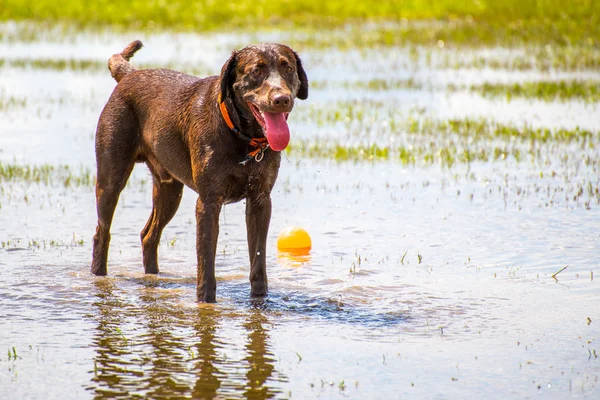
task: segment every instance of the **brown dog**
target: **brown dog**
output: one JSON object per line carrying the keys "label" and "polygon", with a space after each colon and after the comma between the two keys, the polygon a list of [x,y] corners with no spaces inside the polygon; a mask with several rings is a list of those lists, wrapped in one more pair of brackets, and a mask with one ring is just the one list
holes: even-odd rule
{"label": "brown dog", "polygon": [[215,257],[219,227],[218,222],[222,205],[246,199],[246,218],[250,263],[251,296],[263,296],[267,294],[266,243],[271,214],[271,191],[276,180],[280,163],[280,153],[288,144],[289,132],[286,120],[293,107],[295,98],[304,99],[308,98],[308,81],[299,56],[288,47],[277,44],[264,44],[249,46],[234,52],[222,68],[220,75],[202,79],[174,71],[163,69],[135,70],[128,61],[143,44],[137,40],[109,59],[109,70],[118,83],[100,116],[96,134],[97,181],[96,188],[98,223],[94,239],[91,273],[106,276],[111,223],[119,196],[136,162],[146,162],[153,176],[153,210],[141,234],[145,273],[158,273],[157,250],[162,230],[178,210],[184,184],[199,194],[196,205],[197,235],[197,300],[214,303],[216,295]]}

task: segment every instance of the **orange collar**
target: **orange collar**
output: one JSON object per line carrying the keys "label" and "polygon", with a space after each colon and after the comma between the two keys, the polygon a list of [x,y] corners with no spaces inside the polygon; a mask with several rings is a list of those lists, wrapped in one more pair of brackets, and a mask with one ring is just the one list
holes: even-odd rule
{"label": "orange collar", "polygon": [[236,128],[231,119],[228,110],[224,101],[222,101],[222,97],[220,93],[218,97],[218,102],[219,108],[224,119],[227,125],[232,131],[237,132],[238,132],[237,128]]}
{"label": "orange collar", "polygon": [[245,158],[239,163],[244,165],[253,158],[257,162],[262,161],[265,152],[269,146],[268,141],[266,137],[258,138],[251,138],[245,135],[236,127],[232,121],[225,103],[222,99],[221,94],[218,95],[218,105],[223,118],[228,127],[241,138],[247,142],[254,149],[247,153]]}

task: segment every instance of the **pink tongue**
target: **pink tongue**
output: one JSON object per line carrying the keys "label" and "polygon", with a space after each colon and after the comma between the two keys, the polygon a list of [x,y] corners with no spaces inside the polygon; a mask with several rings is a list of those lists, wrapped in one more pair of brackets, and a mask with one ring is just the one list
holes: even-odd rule
{"label": "pink tongue", "polygon": [[287,146],[290,139],[290,134],[288,125],[285,117],[285,113],[272,113],[264,112],[264,119],[266,123],[266,134],[268,142],[271,148],[276,151],[283,151]]}

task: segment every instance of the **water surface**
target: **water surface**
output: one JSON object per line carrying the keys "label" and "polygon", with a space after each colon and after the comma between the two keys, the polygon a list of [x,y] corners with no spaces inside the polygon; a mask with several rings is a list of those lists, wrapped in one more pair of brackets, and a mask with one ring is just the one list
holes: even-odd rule
{"label": "water surface", "polygon": [[[302,149],[285,157],[273,195],[274,208],[268,245],[269,297],[258,301],[250,298],[243,203],[226,206],[221,214],[217,264],[218,288],[215,306],[195,303],[195,193],[186,189],[178,214],[164,231],[159,251],[160,275],[144,277],[139,234],[151,210],[151,179],[144,166],[137,166],[117,208],[112,230],[108,278],[89,274],[92,238],[96,223],[93,185],[76,186],[56,177],[46,184],[6,178],[0,184],[0,397],[29,398],[340,398],[598,398],[600,367],[597,359],[599,247],[597,134],[584,146],[576,142],[531,143],[513,138],[498,138],[478,146],[508,145],[537,150],[521,160],[513,159],[445,165],[407,165],[394,161],[356,162],[303,157]],[[387,131],[384,119],[481,117],[496,121],[556,128],[580,127],[598,132],[597,104],[519,99],[513,101],[484,99],[469,92],[446,93],[443,88],[448,82],[547,79],[544,72],[524,74],[492,70],[476,76],[470,71],[437,69],[409,59],[408,50],[348,52],[298,49],[311,79],[350,81],[390,76],[394,79],[413,77],[426,83],[424,88],[386,91],[328,88],[311,90],[309,101],[298,103],[290,119],[293,140],[357,143],[436,144],[448,138]],[[108,72],[4,67],[0,76],[0,95],[27,99],[25,105],[0,110],[0,161],[22,165],[70,165],[75,172],[95,168],[93,136],[99,114],[114,85]],[[245,37],[159,34],[148,37],[135,62],[198,66],[217,73],[232,47]],[[14,57],[65,57],[103,60],[135,38],[107,33],[29,43],[1,42],[1,53]],[[312,235],[313,251],[302,258],[276,253],[276,234],[289,225],[303,226]],[[323,123],[315,120],[315,109],[343,108],[349,99],[364,105],[364,120]],[[286,39],[270,33],[268,40]]]}

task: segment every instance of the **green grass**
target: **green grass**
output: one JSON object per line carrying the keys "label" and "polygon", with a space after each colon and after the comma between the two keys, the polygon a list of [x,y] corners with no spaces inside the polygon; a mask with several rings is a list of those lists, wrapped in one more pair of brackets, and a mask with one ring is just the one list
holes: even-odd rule
{"label": "green grass", "polygon": [[[83,246],[85,243],[84,239],[73,234],[71,240],[67,241],[59,239],[33,238],[28,240],[28,248],[43,249],[61,247],[69,248],[70,247],[72,248],[76,246]],[[8,242],[2,242],[2,248],[11,247],[10,241]]]}
{"label": "green grass", "polygon": [[360,100],[332,102],[326,107],[310,104],[294,110],[293,119],[299,123],[308,123],[315,124],[317,128],[326,127],[333,127],[344,131],[346,137],[354,139],[361,139],[365,137],[365,133],[376,129],[379,136],[401,137],[407,135],[421,137],[431,137],[438,139],[449,136],[467,138],[472,141],[488,141],[500,138],[505,139],[515,138],[532,141],[545,142],[572,142],[583,143],[600,141],[600,133],[578,128],[572,129],[553,129],[528,125],[521,127],[510,124],[503,124],[481,118],[472,118],[440,120],[424,117],[420,114],[424,111],[418,109],[404,114],[399,113],[394,105],[384,101],[366,100]]}
{"label": "green grass", "polygon": [[[0,161],[0,195],[10,194],[10,186],[3,184],[7,183],[26,184],[42,184],[47,186],[68,188],[81,187],[93,187],[96,182],[95,172],[91,169],[83,166],[77,167],[72,167],[68,165],[54,165],[50,164],[34,165],[27,165],[15,163],[9,163]],[[131,177],[127,183],[127,187],[142,188],[150,181],[145,177]]]}
{"label": "green grass", "polygon": [[[220,2],[212,0],[188,1],[100,0],[96,1],[68,0],[60,2],[45,0],[0,0],[0,20],[29,20],[54,24],[58,22],[84,27],[117,26],[128,28],[163,28],[194,31],[218,30],[225,31],[237,30],[246,31],[297,27],[321,33],[294,40],[326,46],[332,44],[332,37],[322,33],[351,23],[359,25],[357,29],[343,30],[333,41],[336,45],[351,47],[411,43],[435,44],[442,40],[447,44],[489,45],[494,43],[515,44],[533,43],[596,46],[600,46],[600,2],[593,0],[560,1],[556,0],[468,0],[459,2],[452,0],[429,1],[419,0],[392,1],[292,0],[273,1],[265,0]],[[361,25],[365,22],[386,23],[368,32]],[[428,20],[433,23],[422,24],[417,20]]]}
{"label": "green grass", "polygon": [[425,118],[420,119],[409,118],[404,125],[399,127],[400,132],[405,130],[412,135],[423,135],[440,137],[451,136],[466,138],[473,142],[491,142],[495,139],[500,139],[509,142],[515,139],[523,141],[544,143],[553,142],[573,142],[591,146],[600,141],[600,133],[578,128],[572,129],[561,128],[557,129],[552,129],[545,127],[534,127],[527,125],[520,127],[513,125],[500,123],[483,119],[472,119],[468,118],[462,119],[436,120]]}
{"label": "green grass", "polygon": [[536,47],[527,49],[526,54],[520,55],[499,56],[494,54],[485,56],[466,57],[462,51],[446,52],[439,60],[427,62],[430,68],[446,69],[483,69],[487,68],[495,70],[521,71],[536,70],[547,72],[553,70],[571,71],[586,70],[598,70],[600,66],[600,51],[590,46],[563,46],[561,47]]}
{"label": "green grass", "polygon": [[435,164],[450,167],[457,163],[468,163],[476,161],[486,162],[511,158],[520,162],[524,154],[520,149],[498,146],[492,147],[488,149],[480,148],[475,149],[463,148],[453,145],[443,146],[397,146],[381,147],[376,145],[364,146],[350,146],[338,143],[319,142],[297,141],[288,146],[286,150],[288,154],[304,158],[325,159],[333,160],[337,162],[359,162],[392,161],[399,162],[404,165],[431,165]]}
{"label": "green grass", "polygon": [[472,85],[461,85],[451,84],[444,86],[435,87],[429,82],[423,83],[410,78],[408,79],[380,79],[336,82],[332,80],[311,82],[311,89],[343,88],[353,90],[383,91],[404,89],[409,90],[447,90],[451,92],[462,91],[470,91],[488,97],[503,97],[509,100],[516,97],[540,99],[546,101],[560,100],[565,101],[577,99],[592,103],[600,101],[600,82],[596,81],[571,80],[549,81],[537,81],[507,84],[486,82],[482,84]]}
{"label": "green grass", "polygon": [[[411,45],[409,55],[404,61],[404,69],[418,64],[420,60],[424,60],[427,67],[434,69],[491,69],[496,70],[521,71],[536,70],[546,72],[553,70],[569,71],[588,70],[598,70],[600,66],[600,51],[592,48],[572,47],[555,47],[549,51],[543,48],[528,49],[524,54],[514,54],[501,56],[493,52],[487,55],[467,55],[459,49],[417,49]],[[38,69],[62,71],[106,72],[108,55],[104,55],[107,60],[63,58],[0,58],[0,68],[29,69]],[[352,82],[318,81],[311,80],[311,89],[338,88],[336,87],[376,90],[403,89],[421,89],[424,85],[420,82],[411,78],[393,81],[377,79],[369,81]],[[168,60],[155,64],[138,63],[134,60],[135,68],[166,68],[178,70],[198,76],[204,76],[215,72],[206,66],[195,63],[189,64]]]}
{"label": "green grass", "polygon": [[600,47],[600,28],[595,17],[590,17],[590,21],[580,21],[582,25],[576,23],[563,25],[560,29],[554,29],[552,20],[535,20],[523,25],[519,23],[505,23],[497,21],[470,22],[465,20],[449,21],[413,21],[391,25],[381,25],[369,28],[358,24],[324,35],[316,28],[311,35],[292,37],[285,42],[296,48],[317,48],[322,49],[332,47],[343,49],[382,47],[403,47],[411,45],[433,46],[442,48],[461,47],[488,47],[492,46],[513,47],[538,46],[551,44],[552,46],[594,48]]}
{"label": "green grass", "polygon": [[102,61],[79,59],[44,59],[22,58],[15,59],[0,59],[0,68],[9,67],[14,68],[25,69],[29,68],[34,69],[48,69],[61,71],[65,70],[90,71],[108,70],[107,61]]}
{"label": "green grass", "polygon": [[27,103],[26,98],[16,97],[12,95],[4,97],[4,92],[0,92],[0,111],[6,111],[10,109],[18,108],[22,108],[26,107]]}
{"label": "green grass", "polygon": [[512,160],[516,162],[523,162],[527,160],[545,160],[549,156],[562,162],[574,156],[570,153],[560,154],[559,144],[576,144],[587,151],[580,152],[581,161],[590,164],[600,162],[590,156],[589,151],[597,147],[600,141],[600,133],[581,129],[554,129],[526,126],[519,127],[485,120],[462,119],[436,120],[425,118],[414,119],[408,118],[405,122],[397,125],[395,130],[388,133],[393,137],[399,137],[398,144],[382,145],[347,144],[328,140],[303,140],[295,141],[285,150],[288,154],[300,157],[333,160],[337,162],[359,162],[394,161],[406,165],[434,165],[451,166],[457,163],[484,162]]}
{"label": "green grass", "polygon": [[[30,69],[39,70],[69,71],[103,73],[108,73],[108,59],[110,55],[106,55],[106,60],[80,59],[75,59],[71,58],[63,59],[58,58],[54,59],[44,58],[20,58],[10,59],[0,58],[0,68]],[[211,72],[209,68],[202,65],[194,64],[193,65],[187,64],[168,62],[159,64],[135,63],[135,67],[140,69],[157,68],[164,68],[173,69],[200,76],[208,75]]]}
{"label": "green grass", "polygon": [[[503,97],[509,100],[514,97],[534,98],[548,101],[552,101],[557,99],[565,101],[576,99],[580,99],[586,102],[591,103],[600,101],[600,82],[596,82],[576,80],[566,81],[544,81],[517,83],[510,84],[494,83],[486,83],[479,85],[471,85],[468,89],[487,97]],[[456,90],[456,87],[450,87],[449,90]]]}
{"label": "green grass", "polygon": [[[468,90],[489,97],[503,97],[509,100],[515,97],[535,98],[550,101],[558,99],[563,100],[580,99],[590,103],[600,101],[600,82],[576,80],[542,81],[507,84],[495,83],[486,83],[478,85],[450,85],[446,88],[451,91]],[[17,59],[0,59],[0,68],[6,67],[28,69],[40,69],[101,72],[107,71],[107,62],[87,59],[49,59],[19,58]],[[318,81],[311,81],[311,89],[337,88],[376,91],[403,89],[433,89],[431,84],[426,84],[410,78],[406,79],[379,79],[335,82],[330,80]],[[180,70],[193,74],[201,76],[209,73],[208,69],[200,66],[180,65],[166,62],[164,66],[140,64],[135,66],[142,69],[162,67]],[[26,100],[12,96],[5,99],[0,98],[0,110],[17,107],[22,107],[26,106]],[[437,89],[443,90],[445,88],[441,87]]]}
{"label": "green grass", "polygon": [[0,162],[0,183],[10,182],[42,183],[47,185],[58,182],[66,187],[75,186],[91,186],[95,184],[95,178],[90,169],[82,168],[75,170],[68,166],[55,166],[46,164],[39,166],[22,165],[9,163],[4,163]]}
{"label": "green grass", "polygon": [[361,80],[349,82],[350,81],[341,81],[337,82],[329,80],[319,81],[311,81],[310,84],[311,89],[341,88],[348,89],[357,89],[373,91],[377,91],[399,89],[423,89],[423,84],[411,78],[407,79],[398,80],[390,79],[383,79]]}

